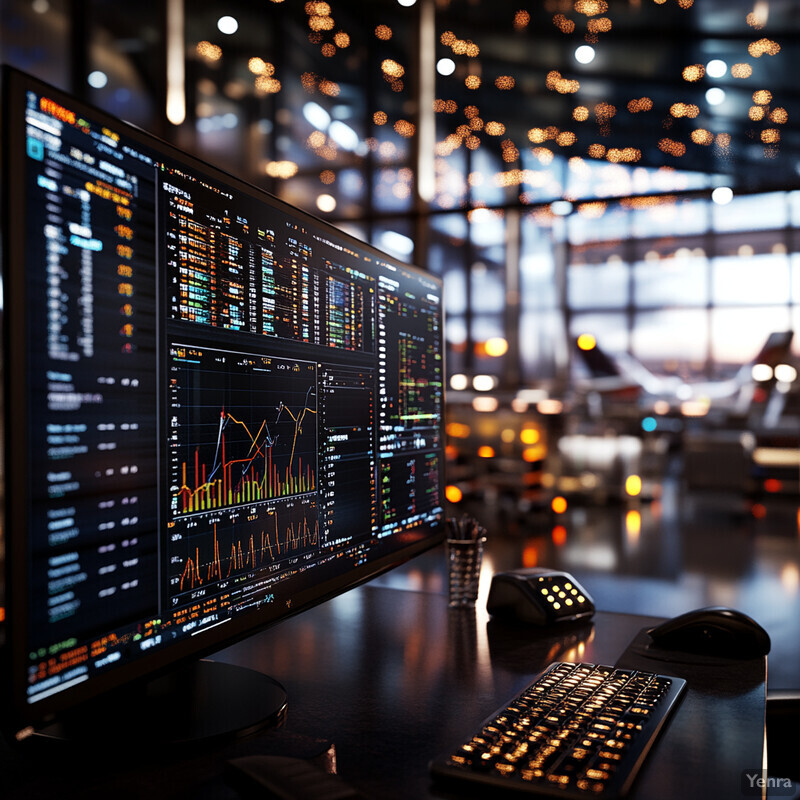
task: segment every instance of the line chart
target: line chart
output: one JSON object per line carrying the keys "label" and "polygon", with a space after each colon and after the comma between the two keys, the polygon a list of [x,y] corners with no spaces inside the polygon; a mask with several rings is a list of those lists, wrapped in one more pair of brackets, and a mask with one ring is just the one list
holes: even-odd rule
{"label": "line chart", "polygon": [[170,416],[172,432],[169,451],[170,487],[170,507],[173,518],[314,492],[317,486],[316,370],[314,364],[216,351],[174,348],[172,378],[170,386]]}

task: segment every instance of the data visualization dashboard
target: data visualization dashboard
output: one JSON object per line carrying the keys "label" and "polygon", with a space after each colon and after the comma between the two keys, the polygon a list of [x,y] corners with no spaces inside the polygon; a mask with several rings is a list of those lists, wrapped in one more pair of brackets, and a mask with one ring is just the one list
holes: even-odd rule
{"label": "data visualization dashboard", "polygon": [[266,623],[343,584],[360,565],[379,562],[410,540],[427,538],[443,517],[442,452],[443,387],[441,285],[437,279],[397,261],[199,162],[186,161],[43,92],[27,91],[24,112],[24,265],[27,469],[31,487],[25,500],[29,537],[27,696],[32,704],[173,644],[226,625],[243,631],[256,614]]}

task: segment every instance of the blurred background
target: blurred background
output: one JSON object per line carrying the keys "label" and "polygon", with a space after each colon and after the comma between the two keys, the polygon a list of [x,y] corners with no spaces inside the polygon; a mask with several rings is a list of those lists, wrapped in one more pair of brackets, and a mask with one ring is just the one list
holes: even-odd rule
{"label": "blurred background", "polygon": [[[800,172],[800,3],[795,0],[298,0],[170,0],[122,4],[108,0],[1,0],[0,41],[2,59],[145,129],[445,280],[449,513],[476,513],[490,532],[489,569],[539,564],[569,569],[583,582],[603,610],[670,615],[703,605],[729,604],[755,616],[773,636],[770,686],[800,686],[800,336]],[[422,561],[384,579],[411,588],[436,587],[442,573]]]}

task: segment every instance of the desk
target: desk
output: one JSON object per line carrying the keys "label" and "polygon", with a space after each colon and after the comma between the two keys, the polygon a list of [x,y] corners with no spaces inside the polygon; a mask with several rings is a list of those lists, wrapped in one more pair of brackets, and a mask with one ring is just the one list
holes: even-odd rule
{"label": "desk", "polygon": [[[32,764],[13,764],[19,777],[9,797],[80,797],[213,798],[233,800],[239,796],[225,784],[222,775],[225,759],[245,754],[298,752],[324,739],[335,745],[339,774],[369,798],[412,800],[442,796],[433,793],[426,766],[430,758],[457,744],[552,660],[579,660],[614,664],[641,629],[658,621],[653,618],[600,612],[586,625],[524,634],[515,626],[495,624],[480,606],[476,611],[449,610],[443,595],[365,585],[221,652],[214,659],[259,669],[283,683],[290,697],[285,727],[249,739],[178,756],[159,754],[135,762],[143,766],[70,763],[64,771],[50,763],[47,774]],[[763,658],[740,667],[719,671],[710,667],[696,676],[633,786],[633,798],[739,797],[742,769],[758,769],[762,761],[765,687]],[[62,773],[67,785],[54,792],[53,775]]]}

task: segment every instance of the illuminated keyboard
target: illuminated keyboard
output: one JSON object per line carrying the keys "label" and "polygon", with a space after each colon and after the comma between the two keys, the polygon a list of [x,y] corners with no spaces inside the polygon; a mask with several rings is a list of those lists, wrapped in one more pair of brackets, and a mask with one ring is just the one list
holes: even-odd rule
{"label": "illuminated keyboard", "polygon": [[559,662],[553,664],[517,697],[484,722],[476,734],[453,752],[433,761],[430,766],[434,778],[565,798],[597,797],[610,798],[625,794],[685,685],[683,679],[634,670],[589,664]]}

